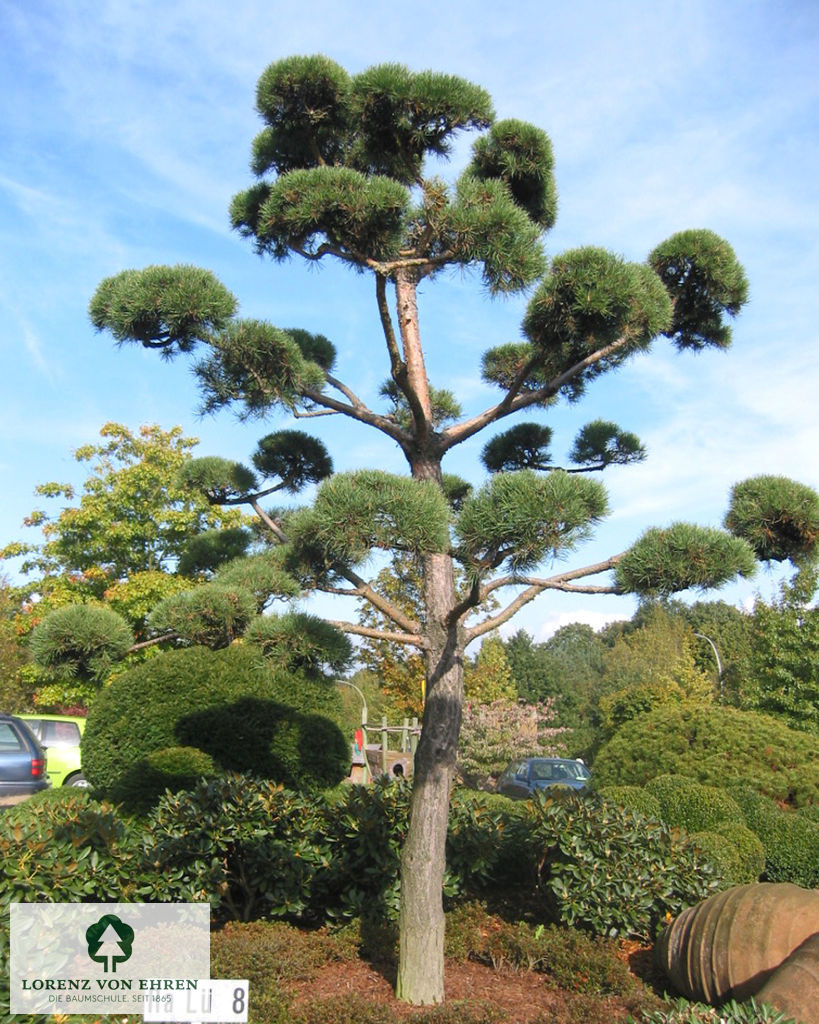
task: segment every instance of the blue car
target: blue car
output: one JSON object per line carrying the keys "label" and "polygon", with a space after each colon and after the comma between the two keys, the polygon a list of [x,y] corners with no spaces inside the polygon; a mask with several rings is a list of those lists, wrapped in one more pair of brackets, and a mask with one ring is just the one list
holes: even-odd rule
{"label": "blue car", "polygon": [[591,775],[582,761],[560,758],[532,757],[512,762],[500,777],[496,791],[510,798],[526,799],[532,796],[534,792],[556,786],[568,787],[578,792],[582,792],[587,788]]}
{"label": "blue car", "polygon": [[0,714],[0,807],[11,805],[50,785],[46,770],[45,754],[37,739],[27,725],[15,716]]}

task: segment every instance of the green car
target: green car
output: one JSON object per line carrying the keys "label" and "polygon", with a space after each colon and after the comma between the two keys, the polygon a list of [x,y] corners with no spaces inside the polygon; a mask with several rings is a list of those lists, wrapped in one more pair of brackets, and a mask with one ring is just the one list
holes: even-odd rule
{"label": "green car", "polygon": [[53,787],[66,786],[87,787],[88,783],[82,773],[80,744],[86,721],[85,717],[29,713],[21,713],[16,716],[25,721],[40,743],[46,754],[46,771]]}

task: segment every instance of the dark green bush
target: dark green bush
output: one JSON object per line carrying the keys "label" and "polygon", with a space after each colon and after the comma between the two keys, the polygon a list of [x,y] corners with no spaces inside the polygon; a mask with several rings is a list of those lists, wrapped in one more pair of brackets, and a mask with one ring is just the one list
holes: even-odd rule
{"label": "dark green bush", "polygon": [[601,747],[593,766],[596,784],[602,787],[613,785],[643,785],[656,776],[666,774],[683,775],[705,784],[723,788],[730,784],[747,784],[779,801],[797,806],[819,801],[819,752],[813,735],[790,729],[774,717],[722,706],[687,705],[658,708],[625,724]]}
{"label": "dark green bush", "polygon": [[328,913],[334,917],[377,916],[397,920],[400,896],[399,885],[400,854],[408,827],[411,788],[408,781],[396,780],[392,781],[380,780],[371,786],[351,786],[336,800],[326,806],[324,827],[332,864]]}
{"label": "dark green bush", "polygon": [[762,842],[757,835],[748,828],[744,823],[732,822],[722,822],[717,827],[717,833],[729,841],[737,859],[737,868],[733,874],[726,875],[726,879],[736,884],[743,884],[759,881],[765,869],[765,850]]}
{"label": "dark green bush", "polygon": [[449,817],[446,859],[450,885],[450,895],[461,894],[465,891],[478,891],[487,884],[494,885],[502,882],[507,872],[503,869],[504,839],[508,823],[518,810],[523,813],[523,806],[498,796],[459,788],[453,793]]}
{"label": "dark green bush", "polygon": [[651,936],[666,913],[677,914],[682,908],[709,896],[719,885],[719,874],[691,844],[677,838],[668,825],[598,800],[573,795],[556,798],[548,794],[540,794],[528,804],[531,816],[525,827],[517,830],[521,849],[521,871],[528,867],[548,898],[547,906],[556,921],[600,935]]}
{"label": "dark green bush", "polygon": [[324,903],[324,877],[330,867],[328,847],[322,833],[321,802],[284,789],[273,783],[234,774],[198,782],[193,791],[164,795],[147,820],[144,858],[161,884],[162,898],[180,901],[208,900],[216,918],[248,921],[258,917],[307,918]]}
{"label": "dark green bush", "polygon": [[[349,772],[349,747],[337,726],[327,716],[308,712],[311,696],[326,711],[338,699],[329,683],[319,684],[305,675],[276,673],[265,663],[264,658],[244,645],[234,645],[222,651],[193,648],[160,654],[123,674],[99,695],[90,713],[83,741],[83,765],[90,783],[106,796],[121,801],[133,800],[143,784],[146,759],[157,751],[180,746],[195,747],[209,756],[218,767],[278,780],[293,788],[335,784]],[[288,703],[302,683],[301,707],[296,709]]]}
{"label": "dark green bush", "polygon": [[136,831],[128,826],[112,805],[94,800],[87,792],[73,788],[61,789],[50,794],[27,800],[0,817],[0,908],[16,901],[73,902],[116,902],[134,898],[134,892],[143,880],[133,861],[139,842]]}
{"label": "dark green bush", "polygon": [[709,862],[716,868],[723,879],[726,886],[758,881],[761,871],[752,877],[747,877],[740,855],[729,838],[717,832],[706,831],[693,833],[689,836],[690,840]]}
{"label": "dark green bush", "polygon": [[764,880],[778,882],[789,882],[808,888],[819,888],[819,824],[796,812],[780,808],[771,800],[749,787],[734,787],[729,791],[742,810],[748,827],[762,842],[765,852]]}
{"label": "dark green bush", "polygon": [[123,803],[136,809],[149,809],[167,789],[172,792],[192,788],[198,779],[216,774],[216,768],[212,759],[207,753],[194,747],[176,746],[152,751],[126,775],[118,788],[118,794]]}
{"label": "dark green bush", "polygon": [[647,791],[644,787],[633,785],[613,785],[596,789],[598,794],[606,803],[618,806],[630,811],[637,812],[654,819],[662,820],[662,814],[660,804],[656,797]]}
{"label": "dark green bush", "polygon": [[667,825],[684,829],[690,833],[694,833],[717,830],[717,826],[726,821],[743,822],[743,816],[739,806],[724,790],[702,784],[684,776],[665,774],[650,779],[645,786],[646,792],[656,798],[660,806],[660,817]]}

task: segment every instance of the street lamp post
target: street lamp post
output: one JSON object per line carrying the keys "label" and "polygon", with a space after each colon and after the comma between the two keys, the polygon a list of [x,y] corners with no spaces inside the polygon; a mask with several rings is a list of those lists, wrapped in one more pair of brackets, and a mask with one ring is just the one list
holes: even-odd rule
{"label": "street lamp post", "polygon": [[722,702],[723,693],[722,684],[722,665],[719,653],[713,640],[709,637],[700,633],[694,633],[695,636],[708,642],[712,649],[716,660],[718,672],[718,682],[720,702]]}

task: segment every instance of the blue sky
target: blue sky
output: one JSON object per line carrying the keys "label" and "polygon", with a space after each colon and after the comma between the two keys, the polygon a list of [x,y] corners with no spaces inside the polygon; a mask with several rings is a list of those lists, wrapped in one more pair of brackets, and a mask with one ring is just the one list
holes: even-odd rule
{"label": "blue sky", "polygon": [[[819,382],[816,283],[819,266],[819,6],[809,2],[513,2],[502,9],[483,0],[403,5],[330,2],[158,0],[0,0],[0,133],[0,362],[4,394],[0,422],[0,544],[27,536],[21,520],[38,503],[33,488],[46,480],[83,480],[71,450],[96,439],[104,422],[178,424],[201,440],[200,453],[247,459],[261,433],[289,425],[283,417],[268,424],[240,424],[229,411],[201,421],[194,384],[184,363],[163,364],[149,351],[116,348],[87,322],[87,302],[103,276],[152,263],[193,263],[209,267],[239,297],[243,314],[325,333],[339,347],[338,373],[373,403],[386,372],[370,284],[342,269],[264,263],[228,225],[230,197],[249,183],[249,145],[260,126],[253,107],[256,79],[269,62],[294,53],[326,53],[354,73],[384,60],[459,74],[489,89],[499,117],[519,117],[547,129],[554,144],[560,204],[557,225],[545,241],[550,255],[581,244],[601,245],[637,261],[677,229],[707,226],[729,239],[748,272],[752,300],[734,324],[734,347],[726,354],[680,355],[661,342],[611,378],[594,384],[582,404],[549,412],[559,459],[583,423],[602,416],[638,433],[650,452],[647,463],[607,475],[613,513],[593,541],[566,564],[597,560],[624,548],[647,527],[684,519],[719,526],[732,484],[752,474],[782,473],[819,487],[815,396]],[[526,297],[489,302],[476,279],[465,274],[424,287],[420,313],[433,383],[456,391],[468,413],[486,407],[494,396],[477,378],[482,350],[517,338]],[[546,596],[514,623],[542,639],[564,621],[627,617],[635,607],[629,599]],[[314,426],[327,440],[339,470],[365,465],[404,470],[398,450],[363,428],[320,419]],[[777,575],[766,572],[722,594],[737,604],[774,592]],[[481,437],[459,453],[448,467],[478,483]],[[459,171],[471,142],[466,137],[453,156],[451,173]]]}

